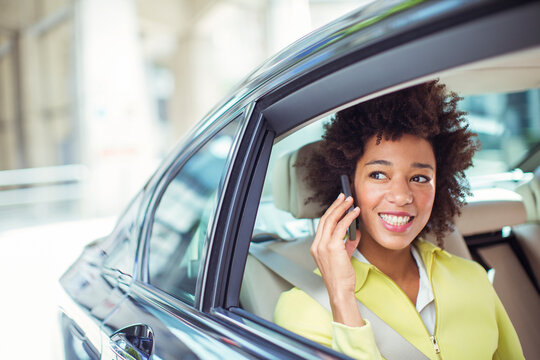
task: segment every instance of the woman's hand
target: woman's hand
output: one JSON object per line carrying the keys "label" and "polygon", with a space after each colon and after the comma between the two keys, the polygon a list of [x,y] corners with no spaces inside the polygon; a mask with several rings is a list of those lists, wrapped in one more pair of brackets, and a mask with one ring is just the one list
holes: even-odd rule
{"label": "woman's hand", "polygon": [[346,211],[353,203],[352,196],[344,199],[344,195],[340,194],[333,204],[329,207],[321,218],[317,228],[315,238],[311,247],[311,253],[321,273],[328,292],[334,321],[350,326],[361,326],[365,324],[358,309],[355,296],[355,274],[350,259],[360,240],[361,233],[357,230],[356,241],[344,240],[348,228],[361,212],[358,207],[349,213],[345,215]]}

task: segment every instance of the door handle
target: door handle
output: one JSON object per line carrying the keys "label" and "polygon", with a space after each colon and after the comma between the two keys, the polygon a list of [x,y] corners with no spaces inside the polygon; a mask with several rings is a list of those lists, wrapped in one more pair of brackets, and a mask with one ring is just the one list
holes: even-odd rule
{"label": "door handle", "polygon": [[152,354],[154,339],[153,332],[151,328],[143,324],[138,324],[126,327],[117,331],[111,335],[109,343],[111,350],[118,355],[120,359],[129,360],[148,360]]}

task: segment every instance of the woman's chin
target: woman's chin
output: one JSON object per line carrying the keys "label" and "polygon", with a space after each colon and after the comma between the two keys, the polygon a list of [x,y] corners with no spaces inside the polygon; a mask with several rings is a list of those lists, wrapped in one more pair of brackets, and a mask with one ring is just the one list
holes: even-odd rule
{"label": "woman's chin", "polygon": [[387,250],[399,251],[404,249],[408,249],[416,237],[411,235],[407,236],[401,234],[398,236],[394,235],[386,236],[378,236],[373,238],[373,242],[377,244],[377,246],[381,247]]}

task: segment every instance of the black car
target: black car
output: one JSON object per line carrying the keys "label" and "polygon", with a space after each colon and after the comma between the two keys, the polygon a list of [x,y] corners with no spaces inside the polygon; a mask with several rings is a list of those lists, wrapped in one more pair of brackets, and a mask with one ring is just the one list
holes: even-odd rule
{"label": "black car", "polygon": [[[295,285],[288,275],[277,275],[272,263],[255,255],[268,249],[293,265],[312,270],[314,266],[308,250],[317,220],[297,214],[293,206],[300,190],[289,177],[295,169],[289,166],[298,148],[321,137],[324,124],[337,110],[402,88],[437,78],[465,97],[473,128],[490,141],[486,152],[474,161],[478,172],[504,158],[513,157],[494,174],[471,178],[474,195],[456,223],[458,229],[446,239],[449,249],[497,270],[494,284],[518,332],[527,358],[540,358],[540,301],[538,289],[540,274],[540,173],[533,173],[540,164],[540,91],[540,2],[469,0],[425,1],[378,1],[347,15],[306,36],[260,66],[186,136],[135,197],[110,235],[91,243],[61,278],[63,293],[60,315],[66,359],[236,359],[251,358],[294,359],[346,358],[346,356],[283,329],[272,322],[272,311],[279,293]],[[477,96],[497,92],[503,100],[482,100],[484,105],[494,102],[499,112],[481,110]],[[514,98],[527,100],[526,111],[511,107]],[[511,111],[516,121],[499,114]],[[497,134],[503,142],[493,140]]]}

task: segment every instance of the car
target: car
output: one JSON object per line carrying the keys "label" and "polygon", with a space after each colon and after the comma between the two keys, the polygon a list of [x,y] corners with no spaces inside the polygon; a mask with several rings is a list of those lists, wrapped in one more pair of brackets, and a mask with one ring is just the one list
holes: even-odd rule
{"label": "car", "polygon": [[[476,260],[489,269],[495,269],[494,285],[515,326],[527,358],[540,358],[540,300],[539,295],[540,259],[540,146],[540,3],[536,1],[451,0],[447,1],[406,0],[373,2],[305,36],[260,66],[182,139],[124,211],[111,234],[89,244],[59,280],[63,289],[59,314],[66,359],[342,359],[348,357],[284,329],[272,322],[273,308],[279,293],[295,285],[294,272],[280,273],[274,261],[287,262],[287,269],[314,269],[308,249],[318,219],[297,212],[302,189],[291,163],[301,147],[320,138],[326,121],[339,109],[435,78],[465,97],[463,105],[470,115],[471,127],[477,131],[487,147],[476,156],[470,178],[473,192],[456,223],[456,229],[444,239],[448,251]],[[270,251],[278,260],[258,256]]]}

